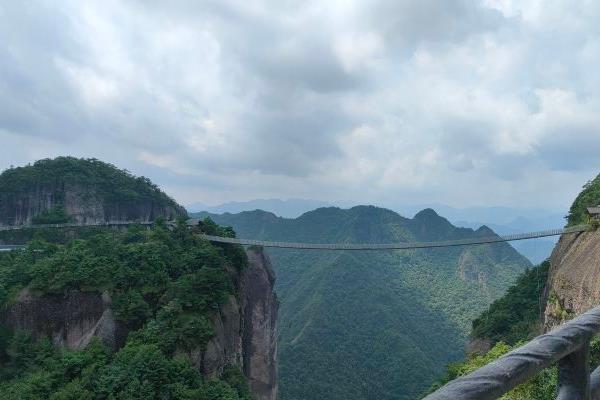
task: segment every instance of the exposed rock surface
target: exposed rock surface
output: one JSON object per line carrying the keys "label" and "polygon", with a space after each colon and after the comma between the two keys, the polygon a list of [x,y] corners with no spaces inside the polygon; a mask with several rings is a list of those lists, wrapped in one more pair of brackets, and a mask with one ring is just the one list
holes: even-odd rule
{"label": "exposed rock surface", "polygon": [[[188,354],[192,362],[206,377],[218,377],[228,365],[238,365],[246,375],[252,393],[257,400],[275,400],[277,396],[277,320],[278,302],[273,291],[274,275],[269,260],[261,250],[248,250],[248,267],[243,269],[236,278],[238,289],[237,296],[231,296],[213,317],[213,327],[215,334],[203,352],[199,349]],[[127,335],[127,329],[113,318],[110,297],[105,293],[72,291],[65,295],[47,295],[37,296],[23,289],[14,303],[0,312],[0,323],[11,329],[31,331],[35,337],[51,337],[55,345],[76,349],[85,347],[95,335],[105,344],[115,350],[124,345]]]}
{"label": "exposed rock surface", "polygon": [[217,377],[222,374],[226,366],[231,365],[237,365],[241,367],[243,363],[242,335],[243,329],[243,319],[241,313],[242,310],[235,296],[231,296],[228,300],[218,311],[213,318],[213,327],[215,335],[208,343],[204,352],[197,350],[192,352],[191,357],[193,364],[202,371],[203,375],[210,377]]}
{"label": "exposed rock surface", "polygon": [[161,217],[168,219],[186,215],[186,211],[147,178],[135,176],[129,172],[95,159],[79,159],[72,157],[56,157],[58,158],[40,160],[31,165],[4,170],[0,175],[0,225],[21,225],[31,223],[54,223],[68,221],[83,223],[130,220],[149,221]]}
{"label": "exposed rock surface", "polygon": [[89,224],[110,221],[117,221],[132,220],[146,222],[160,217],[170,220],[186,214],[184,209],[176,205],[163,204],[155,199],[138,200],[134,202],[118,201],[107,201],[102,199],[93,188],[86,188],[75,185],[64,184],[57,187],[51,187],[43,186],[35,188],[25,193],[20,193],[12,197],[10,203],[7,199],[0,209],[0,225],[21,225],[31,223],[34,217],[57,207],[63,207],[72,222]]}
{"label": "exposed rock surface", "polygon": [[190,355],[195,365],[200,368],[205,376],[219,376],[227,365],[240,365],[247,378],[251,391],[257,400],[275,400],[277,396],[277,321],[278,303],[273,290],[275,278],[270,261],[263,251],[258,249],[252,249],[247,251],[248,259],[248,267],[244,269],[238,278],[239,294],[237,298],[232,296],[227,303],[223,305],[213,320],[215,335],[208,344],[204,352],[194,352]]}
{"label": "exposed rock surface", "polygon": [[600,230],[593,232],[563,235],[551,254],[548,286],[546,291],[547,301],[544,324],[546,331],[584,312],[600,303]]}
{"label": "exposed rock surface", "polygon": [[262,250],[248,250],[249,267],[244,270],[242,281],[243,322],[244,327],[242,336],[243,352],[244,356],[243,360],[244,372],[248,379],[250,388],[258,400],[275,400],[277,396],[277,324],[278,302],[273,290],[275,278],[270,261]]}
{"label": "exposed rock surface", "polygon": [[93,337],[97,337],[107,346],[114,349],[121,347],[125,342],[127,334],[126,328],[115,320],[110,306],[111,302],[108,294],[101,294],[97,292],[85,292],[72,291],[65,295],[49,294],[38,296],[31,293],[26,289],[22,289],[13,305],[0,311],[0,323],[13,330],[29,331],[36,337],[50,337],[55,345],[74,349],[85,348]]}

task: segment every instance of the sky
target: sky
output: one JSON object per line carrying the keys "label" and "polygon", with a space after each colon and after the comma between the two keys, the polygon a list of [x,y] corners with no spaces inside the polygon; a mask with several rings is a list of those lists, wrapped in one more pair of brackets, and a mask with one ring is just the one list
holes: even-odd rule
{"label": "sky", "polygon": [[376,204],[440,203],[456,206],[540,207],[565,211],[584,183],[600,173],[600,2],[558,0],[436,1],[432,0],[228,1],[73,1],[0,1],[0,169],[60,155],[98,158],[152,179],[182,204],[215,204],[259,198],[298,198]]}

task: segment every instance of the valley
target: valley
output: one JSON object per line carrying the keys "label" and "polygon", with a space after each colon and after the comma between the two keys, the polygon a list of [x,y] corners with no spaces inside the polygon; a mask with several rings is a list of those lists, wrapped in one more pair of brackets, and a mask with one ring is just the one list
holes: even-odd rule
{"label": "valley", "polygon": [[[279,351],[280,357],[280,394],[282,399],[370,399],[411,399],[417,397],[443,372],[443,366],[462,357],[471,321],[505,290],[531,264],[507,243],[455,248],[377,252],[328,252],[308,250],[267,249],[277,275],[276,289],[281,302]],[[298,242],[349,243],[381,243],[446,240],[494,235],[488,227],[475,230],[456,227],[430,209],[417,213],[413,219],[404,218],[390,210],[368,206],[360,206],[349,209],[323,208],[306,213],[295,219],[277,217],[271,213],[257,210],[235,214],[191,214],[196,217],[209,217],[219,224],[234,227],[239,237]]]}

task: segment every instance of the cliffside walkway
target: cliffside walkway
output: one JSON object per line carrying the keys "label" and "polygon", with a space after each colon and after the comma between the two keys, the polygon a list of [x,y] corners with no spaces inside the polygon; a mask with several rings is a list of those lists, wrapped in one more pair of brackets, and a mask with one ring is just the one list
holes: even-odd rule
{"label": "cliffside walkway", "polygon": [[544,369],[558,362],[558,400],[600,400],[600,367],[590,374],[589,359],[589,350],[590,340],[600,332],[600,307],[596,307],[546,334],[537,337],[525,345],[510,352],[502,357],[471,373],[452,381],[428,396],[423,400],[489,400],[498,398]]}
{"label": "cliffside walkway", "polygon": [[[364,243],[360,244],[346,243],[306,243],[271,241],[232,238],[202,234],[204,239],[214,242],[247,245],[251,245],[274,248],[329,250],[390,250],[436,248],[443,247],[463,246],[504,242],[523,240],[583,232],[590,229],[589,225],[581,225],[572,227],[499,236],[479,237],[447,241],[427,242],[408,242],[377,244]],[[27,229],[54,228],[99,227],[117,227],[133,225],[152,225],[153,222],[114,221],[97,224],[76,224],[72,223],[64,224],[29,225],[13,226],[0,226],[0,231],[11,231]],[[0,246],[0,251],[17,249],[25,246]]]}

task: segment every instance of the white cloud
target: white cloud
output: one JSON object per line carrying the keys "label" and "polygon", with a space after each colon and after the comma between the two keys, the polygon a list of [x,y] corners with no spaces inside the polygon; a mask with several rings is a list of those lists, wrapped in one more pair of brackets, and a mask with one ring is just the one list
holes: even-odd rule
{"label": "white cloud", "polygon": [[[0,49],[0,126],[5,148],[26,145],[31,149],[2,155],[0,168],[59,152],[102,158],[154,179],[170,188],[181,201],[215,202],[258,197],[301,197],[379,203],[386,201],[448,202],[455,205],[492,204],[520,205],[551,201],[554,206],[565,208],[583,182],[597,173],[597,153],[600,149],[600,77],[595,70],[600,58],[599,7],[596,2],[484,0],[423,1],[239,2],[218,1],[165,3],[96,1],[54,3],[40,0],[27,7],[1,4]],[[566,187],[557,195],[555,187]]]}

